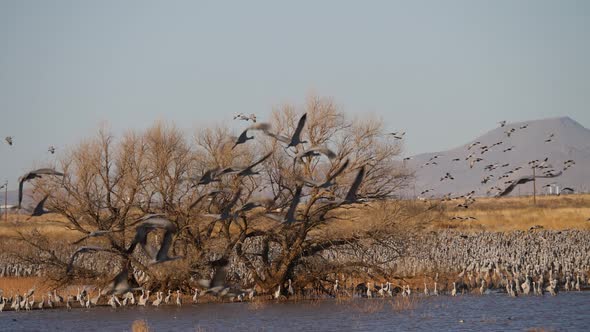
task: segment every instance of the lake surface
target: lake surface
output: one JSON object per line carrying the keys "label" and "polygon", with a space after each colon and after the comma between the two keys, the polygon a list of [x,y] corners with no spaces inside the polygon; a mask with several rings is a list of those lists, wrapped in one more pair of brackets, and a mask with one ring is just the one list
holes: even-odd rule
{"label": "lake surface", "polygon": [[152,331],[334,331],[420,331],[425,330],[448,331],[524,331],[534,328],[559,331],[588,331],[590,327],[590,292],[560,293],[557,297],[547,296],[542,297],[532,296],[512,298],[503,293],[483,296],[467,295],[463,296],[415,297],[408,301],[402,298],[386,299],[358,299],[342,301],[335,300],[254,304],[248,303],[209,304],[184,305],[181,309],[175,306],[161,307],[139,307],[114,309],[105,307],[86,309],[7,312],[0,313],[0,331],[130,331],[133,320],[146,320]]}

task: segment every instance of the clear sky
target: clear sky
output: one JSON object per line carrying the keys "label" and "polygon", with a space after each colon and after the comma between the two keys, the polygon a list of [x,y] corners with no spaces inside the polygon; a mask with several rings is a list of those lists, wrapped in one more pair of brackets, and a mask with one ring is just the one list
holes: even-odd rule
{"label": "clear sky", "polygon": [[61,150],[96,132],[98,125],[107,121],[117,134],[128,128],[143,129],[157,120],[170,120],[186,131],[215,123],[230,122],[235,112],[255,113],[264,119],[274,105],[289,102],[302,104],[309,93],[333,97],[343,110],[356,117],[366,112],[383,119],[390,130],[406,130],[406,154],[453,148],[494,127],[499,120],[517,121],[566,115],[590,128],[590,1],[539,0],[475,1],[230,1],[53,1],[0,0],[0,137],[14,136],[15,146],[0,145],[0,182],[7,178],[15,189],[17,177],[29,168],[51,159],[46,148],[51,144]]}

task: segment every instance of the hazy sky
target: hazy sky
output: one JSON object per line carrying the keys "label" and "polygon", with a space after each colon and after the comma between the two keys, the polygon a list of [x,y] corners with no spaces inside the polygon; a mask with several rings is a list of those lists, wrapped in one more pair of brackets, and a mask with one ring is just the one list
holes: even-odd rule
{"label": "hazy sky", "polygon": [[525,1],[519,0],[495,1],[242,1],[46,1],[0,0],[0,136],[14,135],[15,147],[0,144],[0,182],[8,178],[15,189],[17,177],[30,167],[52,159],[46,148],[53,143],[60,151],[95,132],[100,123],[107,121],[118,135],[128,128],[142,129],[160,119],[173,122],[186,131],[209,124],[230,122],[235,112],[257,113],[263,119],[272,106],[286,102],[302,104],[310,93],[332,97],[352,117],[367,112],[383,119],[390,130],[406,129],[406,154],[453,148],[494,127],[498,120],[516,121],[567,115],[590,128],[590,1]]}

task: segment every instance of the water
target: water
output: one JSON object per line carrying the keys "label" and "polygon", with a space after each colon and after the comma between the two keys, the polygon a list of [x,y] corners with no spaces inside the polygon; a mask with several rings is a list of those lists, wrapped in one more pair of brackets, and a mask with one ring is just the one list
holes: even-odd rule
{"label": "water", "polygon": [[152,307],[114,309],[105,307],[88,309],[50,310],[27,312],[0,312],[0,331],[129,331],[134,320],[145,319],[153,331],[229,331],[233,330],[248,331],[415,331],[424,330],[449,331],[524,331],[534,328],[559,331],[587,331],[590,327],[590,292],[569,292],[553,297],[549,296],[539,297],[534,296],[511,298],[504,294],[481,296],[462,296],[454,297],[444,296],[413,299],[409,308],[399,299],[359,299],[344,301],[329,300],[316,302],[250,304],[242,303],[185,305],[181,309],[174,306],[156,308]]}

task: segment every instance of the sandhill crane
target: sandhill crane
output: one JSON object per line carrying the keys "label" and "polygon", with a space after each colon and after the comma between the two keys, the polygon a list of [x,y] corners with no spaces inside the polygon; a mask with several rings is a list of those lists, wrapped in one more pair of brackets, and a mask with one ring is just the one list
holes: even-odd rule
{"label": "sandhill crane", "polygon": [[194,290],[194,294],[192,298],[193,303],[197,303],[198,299],[198,289],[195,288]]}
{"label": "sandhill crane", "polygon": [[259,172],[253,171],[254,167],[260,164],[270,157],[272,154],[272,152],[270,152],[252,164],[246,167],[238,167],[232,166],[224,169],[219,172],[220,175],[234,173],[241,177],[255,175],[259,174]]}
{"label": "sandhill crane", "polygon": [[26,299],[25,297],[25,310],[28,311],[32,310],[34,307],[34,294],[31,301],[28,301],[27,297]]}
{"label": "sandhill crane", "polygon": [[[333,203],[329,203],[331,204],[339,206],[356,203],[358,200],[357,193],[363,180],[365,173],[365,167],[361,166],[358,171],[346,195],[344,199],[334,201]],[[347,160],[346,164],[349,161]]]}
{"label": "sandhill crane", "polygon": [[[140,244],[146,253],[152,260],[152,264],[161,263],[167,261],[183,258],[179,256],[175,257],[169,257],[168,252],[172,244],[172,239],[177,230],[176,225],[161,215],[155,214],[150,214],[141,218],[139,221],[143,221],[136,227],[136,234],[131,244],[127,250],[129,254],[133,252],[137,244]],[[157,252],[147,245],[147,236],[153,229],[164,229],[165,233],[160,248]]]}
{"label": "sandhill crane", "polygon": [[296,221],[296,217],[295,215],[297,207],[300,201],[302,190],[302,185],[297,185],[293,196],[286,214],[283,218],[281,218],[274,214],[268,213],[265,215],[279,222],[292,223]]}
{"label": "sandhill crane", "polygon": [[399,140],[403,139],[404,135],[405,137],[406,132],[404,131],[400,132],[393,132],[389,134],[392,135],[395,139]]}
{"label": "sandhill crane", "polygon": [[172,294],[170,289],[169,288],[167,295],[164,299],[164,304],[169,304]]}
{"label": "sandhill crane", "polygon": [[302,151],[295,156],[295,159],[302,159],[306,157],[310,157],[324,155],[328,157],[329,159],[333,159],[337,156],[336,155],[333,151],[326,147],[319,146],[315,146],[303,151]]}
{"label": "sandhill crane", "polygon": [[477,159],[472,159],[469,164],[470,168],[473,168],[475,164],[476,163],[480,162],[484,160],[483,158],[475,158]]}
{"label": "sandhill crane", "polygon": [[292,282],[291,279],[288,279],[288,294],[291,296],[295,295],[294,294],[294,290],[292,286]]}
{"label": "sandhill crane", "polygon": [[270,136],[281,142],[288,144],[287,148],[296,146],[303,143],[307,143],[307,141],[302,141],[301,136],[302,130],[306,122],[307,114],[305,113],[301,117],[295,130],[291,138],[282,135],[276,134],[269,132],[265,132]]}
{"label": "sandhill crane", "polygon": [[[129,278],[129,273],[130,263],[131,262],[127,261],[124,268],[118,273],[105,289],[102,290],[102,294],[123,294],[132,291],[143,290],[143,288],[139,287],[132,274],[131,277],[131,284]],[[149,297],[149,290],[148,295]]]}
{"label": "sandhill crane", "polygon": [[214,182],[218,182],[221,180],[217,178],[216,177],[221,169],[218,168],[212,168],[214,169],[209,169],[204,172],[202,176],[198,179],[197,185],[205,185]]}
{"label": "sandhill crane", "polygon": [[166,262],[183,258],[182,256],[171,257],[168,255],[170,248],[172,245],[173,236],[176,231],[167,230],[164,235],[160,248],[157,253],[155,258],[152,262],[153,264]]}
{"label": "sandhill crane", "polygon": [[553,296],[556,296],[557,294],[557,279],[551,279],[550,281],[550,285],[545,289]]}
{"label": "sandhill crane", "polygon": [[162,298],[162,292],[156,292],[157,297],[155,298],[157,299],[152,302],[152,306],[158,307],[161,303],[163,299]]}
{"label": "sandhill crane", "polygon": [[232,145],[232,150],[239,145],[245,143],[249,140],[254,139],[254,136],[248,136],[248,131],[258,130],[267,131],[270,129],[270,124],[266,123],[259,123],[248,127],[241,133],[239,137],[236,138],[233,147]]}
{"label": "sandhill crane", "polygon": [[512,192],[518,185],[527,183],[532,181],[536,178],[554,178],[560,176],[563,172],[559,172],[554,174],[541,175],[537,175],[523,176],[509,183],[509,185],[496,195],[496,197],[500,197],[505,196]]}
{"label": "sandhill crane", "polygon": [[133,293],[132,292],[128,292],[126,293],[127,295],[125,296],[129,299],[129,303],[132,305],[135,305],[136,303],[135,297]]}
{"label": "sandhill crane", "polygon": [[51,292],[48,292],[47,295],[47,307],[52,308],[53,308],[53,305],[52,296]]}
{"label": "sandhill crane", "polygon": [[525,282],[524,282],[521,284],[522,292],[524,295],[528,295],[530,293],[531,287],[530,280],[528,274],[525,277]]}
{"label": "sandhill crane", "polygon": [[180,290],[177,290],[176,293],[176,305],[180,307],[181,305],[182,307],[182,300],[180,294]]}
{"label": "sandhill crane", "polygon": [[300,178],[304,183],[313,187],[320,188],[327,188],[333,185],[335,185],[334,184],[333,180],[345,170],[349,163],[348,159],[347,158],[344,162],[335,172],[328,176],[324,182],[318,182],[311,179],[304,178]]}
{"label": "sandhill crane", "polygon": [[148,302],[150,294],[150,290],[148,290],[144,292],[142,288],[142,295],[139,297],[137,305],[140,306],[145,306],[149,303]]}
{"label": "sandhill crane", "polygon": [[43,310],[44,308],[45,297],[43,294],[42,299],[38,304],[38,309]]}
{"label": "sandhill crane", "polygon": [[31,217],[41,216],[47,213],[49,213],[49,211],[45,210],[44,205],[47,200],[49,196],[50,195],[46,195],[35,207],[31,215]]}
{"label": "sandhill crane", "polygon": [[357,201],[357,192],[360,186],[365,174],[365,168],[363,165],[358,171],[356,176],[344,199],[343,203],[347,203],[348,204],[353,203]]}
{"label": "sandhill crane", "polygon": [[56,289],[54,289],[53,296],[57,303],[63,303],[64,301],[63,297],[57,294]]}
{"label": "sandhill crane", "polygon": [[64,176],[64,174],[53,169],[47,168],[43,168],[34,170],[27,173],[20,177],[19,180],[18,207],[20,210],[23,196],[23,187],[25,182],[38,178],[40,178],[44,175],[59,176]]}
{"label": "sandhill crane", "polygon": [[255,114],[245,115],[247,114],[241,113],[237,113],[233,118],[235,121],[236,119],[246,121],[251,121],[255,123],[256,123],[257,118]]}
{"label": "sandhill crane", "polygon": [[200,285],[206,289],[205,293],[211,293],[215,295],[219,295],[221,291],[227,288],[225,282],[229,261],[223,257],[215,261],[210,264],[215,268],[213,276],[211,280],[202,279],[198,281]]}
{"label": "sandhill crane", "polygon": [[122,306],[122,305],[119,299],[113,294],[112,294],[108,302],[106,303],[109,304],[112,308],[116,309],[118,305],[119,307]]}
{"label": "sandhill crane", "polygon": [[475,142],[474,142],[468,145],[467,149],[470,150],[477,145],[481,144],[481,142],[477,141]]}

